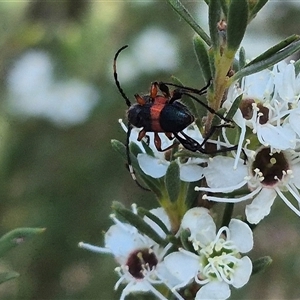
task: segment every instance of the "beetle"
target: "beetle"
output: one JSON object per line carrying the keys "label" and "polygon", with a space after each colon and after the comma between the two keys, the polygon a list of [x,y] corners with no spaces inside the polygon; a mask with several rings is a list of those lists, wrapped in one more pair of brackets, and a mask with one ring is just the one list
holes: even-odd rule
{"label": "beetle", "polygon": [[[132,177],[137,184],[144,189],[148,190],[141,185],[137,180],[131,162],[129,145],[130,139],[130,134],[133,127],[141,128],[137,140],[140,141],[146,137],[147,132],[154,132],[154,144],[158,151],[165,151],[173,147],[172,145],[164,149],[161,148],[161,140],[158,133],[164,133],[170,140],[175,137],[182,145],[186,149],[194,152],[198,151],[202,153],[211,154],[207,152],[203,146],[212,133],[200,144],[195,140],[182,131],[195,121],[195,117],[183,103],[179,102],[183,95],[188,96],[202,105],[208,110],[227,122],[231,122],[192,94],[204,95],[211,83],[210,82],[200,90],[170,83],[156,82],[151,83],[150,93],[142,96],[138,94],[134,95],[136,103],[132,104],[122,88],[118,79],[117,68],[117,59],[119,55],[129,45],[125,45],[116,52],[113,62],[113,72],[115,83],[120,93],[124,99],[128,108],[127,112],[128,126],[126,142],[126,152],[129,171]],[[228,126],[225,124],[212,127],[213,131],[221,126]],[[172,86],[176,88],[171,93],[168,86]],[[226,148],[226,151],[234,149]],[[215,151],[220,152],[221,149]]]}

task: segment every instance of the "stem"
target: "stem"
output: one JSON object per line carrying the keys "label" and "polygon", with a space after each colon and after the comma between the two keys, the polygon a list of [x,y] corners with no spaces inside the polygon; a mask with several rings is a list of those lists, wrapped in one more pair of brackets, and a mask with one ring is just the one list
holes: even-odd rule
{"label": "stem", "polygon": [[223,215],[222,223],[221,227],[226,226],[227,228],[231,219],[234,207],[234,203],[226,203]]}
{"label": "stem", "polygon": [[[218,111],[221,105],[224,95],[225,92],[227,88],[227,83],[228,79],[227,75],[232,63],[233,57],[232,59],[231,55],[227,57],[225,51],[221,57],[220,54],[215,54],[215,67],[216,69],[214,83],[214,93],[209,93],[208,96],[208,102],[211,107],[216,111]],[[214,114],[210,113],[208,113],[205,126],[205,135],[207,135],[210,131]]]}

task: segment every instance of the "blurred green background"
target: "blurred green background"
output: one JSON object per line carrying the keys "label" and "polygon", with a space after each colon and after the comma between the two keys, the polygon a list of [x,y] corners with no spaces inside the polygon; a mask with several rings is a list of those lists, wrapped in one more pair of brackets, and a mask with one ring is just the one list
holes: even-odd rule
{"label": "blurred green background", "polygon": [[[95,1],[65,0],[67,1],[0,2],[0,77],[1,101],[0,124],[0,221],[0,234],[18,227],[46,227],[46,232],[12,251],[0,261],[0,270],[15,270],[21,274],[20,278],[0,285],[0,299],[118,299],[120,293],[112,291],[118,276],[114,272],[115,263],[111,257],[82,250],[77,247],[79,240],[103,246],[103,232],[112,224],[109,218],[111,201],[118,200],[128,206],[134,202],[148,208],[156,207],[155,198],[141,190],[133,183],[121,157],[111,150],[110,140],[114,138],[125,141],[125,134],[118,123],[118,118],[124,118],[126,107],[113,82],[112,62],[115,52],[125,44],[130,45],[119,58],[119,78],[127,95],[132,99],[134,93],[147,92],[152,80],[169,81],[171,75],[178,76],[186,85],[198,87],[203,85],[192,47],[193,32],[184,21],[180,19],[165,1]],[[255,250],[249,255],[253,258],[269,255],[275,260],[267,272],[255,276],[246,287],[231,294],[233,299],[300,299],[300,293],[300,220],[280,200],[273,207],[272,214],[264,220],[255,233]],[[250,59],[281,39],[293,33],[300,33],[300,2],[282,1],[270,1],[250,27],[244,45]],[[182,1],[202,25],[207,28],[206,6],[203,1]]]}

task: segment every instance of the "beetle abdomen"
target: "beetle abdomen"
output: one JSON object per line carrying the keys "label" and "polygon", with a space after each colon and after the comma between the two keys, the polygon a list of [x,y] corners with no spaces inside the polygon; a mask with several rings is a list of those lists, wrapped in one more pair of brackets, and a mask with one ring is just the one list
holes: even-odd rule
{"label": "beetle abdomen", "polygon": [[179,102],[173,102],[175,103],[165,105],[160,114],[160,125],[164,132],[179,132],[183,130],[188,126],[194,121],[194,117],[189,111],[186,106]]}

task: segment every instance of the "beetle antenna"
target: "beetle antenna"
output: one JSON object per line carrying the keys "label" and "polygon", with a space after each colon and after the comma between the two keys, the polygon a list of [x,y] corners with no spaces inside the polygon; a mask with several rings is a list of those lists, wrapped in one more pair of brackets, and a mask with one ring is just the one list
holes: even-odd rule
{"label": "beetle antenna", "polygon": [[132,128],[131,124],[128,122],[128,127],[126,142],[126,152],[128,167],[128,169],[130,173],[132,178],[138,186],[142,189],[146,191],[151,191],[151,190],[145,187],[137,180],[134,169],[132,165],[130,154],[130,140],[129,140]]}
{"label": "beetle antenna", "polygon": [[131,105],[131,103],[129,99],[126,95],[122,88],[121,87],[120,83],[118,79],[116,64],[117,59],[121,51],[128,47],[128,45],[126,45],[122,47],[116,52],[113,63],[113,72],[115,83],[120,93],[125,100],[126,103],[129,108]]}

